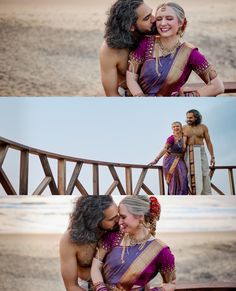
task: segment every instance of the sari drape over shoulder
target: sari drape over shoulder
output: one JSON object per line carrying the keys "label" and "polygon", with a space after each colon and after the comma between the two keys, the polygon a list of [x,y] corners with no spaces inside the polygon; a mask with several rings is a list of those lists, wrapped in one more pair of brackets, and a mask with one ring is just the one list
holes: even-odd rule
{"label": "sari drape over shoulder", "polygon": [[[148,240],[142,248],[140,248],[140,244],[125,247],[124,260],[121,260],[124,247],[120,245],[121,239],[120,233],[117,233],[117,235],[107,236],[102,245],[109,251],[106,256],[103,267],[103,277],[108,290],[144,290],[145,285],[157,275],[157,273],[160,273],[165,283],[168,283],[175,279],[175,262],[174,257],[169,248],[164,243],[157,239]],[[157,288],[149,290],[158,290]]]}
{"label": "sari drape over shoulder", "polygon": [[187,167],[185,161],[184,162],[183,138],[177,142],[176,143],[173,135],[172,135],[168,138],[166,143],[170,145],[170,147],[168,151],[168,154],[164,157],[163,162],[163,170],[166,181],[168,185],[168,195],[187,195],[188,193],[188,180]]}
{"label": "sari drape over shoulder", "polygon": [[174,56],[172,58],[171,53],[164,57],[160,56],[158,64],[159,76],[156,70],[156,58],[153,57],[154,47],[155,49],[156,36],[146,36],[140,43],[137,49],[131,52],[129,57],[132,62],[140,65],[138,82],[144,93],[150,96],[170,96],[180,91],[181,87],[186,83],[192,71],[195,71],[207,85],[210,81],[209,73],[212,67],[201,53],[194,46],[189,43],[185,42],[178,47]]}

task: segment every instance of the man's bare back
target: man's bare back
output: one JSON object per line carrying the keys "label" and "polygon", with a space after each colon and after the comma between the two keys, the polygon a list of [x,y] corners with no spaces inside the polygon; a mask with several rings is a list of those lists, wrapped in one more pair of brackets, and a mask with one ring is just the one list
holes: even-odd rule
{"label": "man's bare back", "polygon": [[104,41],[100,49],[100,62],[101,78],[102,82],[105,92],[106,96],[119,96],[118,89],[119,85],[126,89],[126,72],[128,65],[128,59],[129,49],[117,49],[108,47],[107,43]]}

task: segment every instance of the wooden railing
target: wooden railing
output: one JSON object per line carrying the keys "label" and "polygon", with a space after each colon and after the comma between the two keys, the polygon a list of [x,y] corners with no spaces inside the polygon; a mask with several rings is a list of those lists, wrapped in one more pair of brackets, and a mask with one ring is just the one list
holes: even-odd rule
{"label": "wooden railing", "polygon": [[[224,94],[229,94],[236,93],[236,82],[224,82],[224,86],[225,90],[224,89]],[[205,84],[203,83],[191,83],[189,84],[185,84],[184,89],[184,91],[188,91],[189,89],[187,88],[191,88],[193,90],[197,89]]]}
{"label": "wooden railing", "polygon": [[236,282],[228,282],[230,283],[224,282],[217,282],[215,283],[199,283],[195,284],[191,283],[181,284],[177,284],[176,289],[176,291],[201,291],[205,290],[214,291],[229,291],[236,290]]}
{"label": "wooden railing", "polygon": [[[82,195],[92,194],[97,195],[102,194],[111,195],[116,188],[121,195],[137,195],[142,190],[149,195],[165,195],[165,186],[162,166],[152,166],[120,163],[115,163],[91,160],[67,156],[53,153],[26,146],[0,137],[0,182],[7,195],[41,195],[48,186],[52,195],[71,195],[76,187]],[[20,151],[19,167],[14,167],[14,170],[19,169],[19,190],[14,189],[11,179],[5,172],[3,168],[3,164],[9,149]],[[45,176],[36,188],[29,194],[29,164],[31,155],[38,156]],[[92,191],[87,191],[79,178],[83,165],[87,165],[91,167],[93,173],[89,177],[92,184]],[[230,194],[235,195],[235,189],[233,171],[236,166],[218,166],[210,170],[210,177],[212,178],[216,170],[228,170],[229,183],[230,189]],[[110,187],[101,194],[100,185],[99,172],[102,167],[107,169],[112,180]],[[155,178],[158,188],[157,192],[153,192],[144,181],[147,173],[151,171],[155,171]],[[49,159],[53,159],[57,161],[57,183],[50,165]],[[66,185],[67,169],[68,162],[71,162],[75,165],[72,173],[68,180],[70,182]],[[212,188],[220,195],[225,195],[224,191],[211,182]],[[140,172],[135,187],[133,184],[134,179],[133,170],[137,170]],[[117,173],[117,168],[121,168],[124,175],[124,183]]]}

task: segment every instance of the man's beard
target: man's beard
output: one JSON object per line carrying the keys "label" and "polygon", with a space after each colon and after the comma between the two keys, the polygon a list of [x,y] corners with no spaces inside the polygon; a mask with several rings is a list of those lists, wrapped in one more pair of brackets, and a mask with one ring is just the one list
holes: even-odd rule
{"label": "man's beard", "polygon": [[197,123],[194,121],[187,121],[187,123],[189,126],[193,126]]}
{"label": "man's beard", "polygon": [[119,229],[119,225],[117,222],[117,225],[116,223],[112,229],[105,229],[101,227],[103,226],[99,225],[99,228],[101,232],[114,231],[114,232],[119,231],[120,227]]}
{"label": "man's beard", "polygon": [[135,24],[136,30],[135,28],[134,34],[140,37],[143,37],[145,35],[154,35],[159,34],[157,30],[156,23],[153,23],[153,24],[150,31],[143,31],[139,30],[137,26]]}

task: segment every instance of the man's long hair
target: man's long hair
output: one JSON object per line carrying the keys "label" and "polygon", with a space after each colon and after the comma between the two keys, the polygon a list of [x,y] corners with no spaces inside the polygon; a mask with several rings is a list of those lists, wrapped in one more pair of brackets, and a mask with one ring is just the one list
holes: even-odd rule
{"label": "man's long hair", "polygon": [[130,30],[133,25],[135,25],[138,18],[136,13],[136,9],[142,4],[143,4],[143,0],[117,0],[112,6],[108,14],[108,18],[105,24],[105,33],[104,37],[106,40],[108,46],[112,48],[123,49],[123,48],[134,49],[136,48],[141,38],[140,33],[136,32],[131,32]]}
{"label": "man's long hair", "polygon": [[190,110],[185,114],[192,113],[196,119],[195,121],[195,125],[197,125],[201,124],[202,120],[202,116],[199,111],[195,109],[192,109]]}
{"label": "man's long hair", "polygon": [[72,242],[79,244],[95,243],[99,240],[101,236],[104,232],[100,226],[100,224],[104,218],[104,211],[113,204],[113,200],[110,195],[106,195],[96,196],[89,195],[87,196],[83,196],[78,199],[75,205],[74,210],[70,216],[69,232],[70,236]]}

